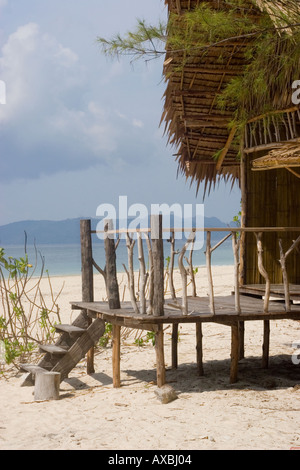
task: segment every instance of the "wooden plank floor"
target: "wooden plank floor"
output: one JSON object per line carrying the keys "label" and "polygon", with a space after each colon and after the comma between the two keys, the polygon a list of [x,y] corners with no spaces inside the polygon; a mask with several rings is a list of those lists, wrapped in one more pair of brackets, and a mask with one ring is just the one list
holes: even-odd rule
{"label": "wooden plank floor", "polygon": [[181,299],[179,298],[175,301],[170,299],[165,301],[164,315],[158,317],[139,314],[135,314],[130,302],[123,302],[120,309],[109,309],[107,302],[71,302],[72,308],[86,310],[90,315],[95,317],[99,316],[105,320],[122,319],[146,326],[148,324],[177,323],[212,322],[225,323],[241,321],[267,320],[276,319],[300,319],[300,305],[291,305],[291,311],[286,313],[284,303],[279,301],[270,301],[268,314],[263,312],[263,300],[242,295],[241,294],[240,299],[242,313],[239,315],[235,312],[234,295],[229,296],[215,296],[214,300],[215,304],[215,315],[212,315],[209,310],[209,301],[208,297],[188,297],[188,315],[182,315],[176,304],[181,306]]}
{"label": "wooden plank floor", "polygon": [[[270,301],[268,314],[263,312],[263,299],[240,295],[240,303],[242,313],[238,315],[235,311],[235,296],[214,296],[215,312],[214,316],[209,312],[209,297],[188,297],[188,315],[183,315],[176,305],[176,301],[165,299],[164,316],[159,316],[136,314],[133,309],[130,302],[123,302],[120,309],[109,309],[108,302],[71,302],[72,308],[84,310],[91,316],[95,318],[100,318],[113,324],[113,352],[112,356],[113,368],[113,381],[114,387],[120,387],[120,328],[123,326],[155,331],[155,341],[157,376],[157,384],[160,388],[165,382],[164,344],[163,339],[163,324],[173,324],[172,345],[172,367],[177,367],[177,340],[178,336],[176,333],[179,323],[196,323],[196,335],[197,367],[199,374],[203,376],[202,329],[202,323],[207,322],[220,323],[231,327],[231,352],[230,383],[235,383],[238,379],[238,364],[243,341],[241,325],[246,321],[262,320],[264,324],[263,356],[262,361],[263,367],[267,367],[269,354],[269,320],[289,319],[300,320],[300,305],[291,305],[291,312],[286,312],[282,301]],[[181,306],[181,299],[177,299],[177,303]]]}
{"label": "wooden plank floor", "polygon": [[[250,294],[254,295],[263,296],[265,292],[265,284],[248,284],[240,287],[240,294]],[[283,284],[271,284],[270,294],[272,298],[273,297],[284,298],[284,288]],[[293,284],[289,284],[290,300],[300,300],[300,285]]]}

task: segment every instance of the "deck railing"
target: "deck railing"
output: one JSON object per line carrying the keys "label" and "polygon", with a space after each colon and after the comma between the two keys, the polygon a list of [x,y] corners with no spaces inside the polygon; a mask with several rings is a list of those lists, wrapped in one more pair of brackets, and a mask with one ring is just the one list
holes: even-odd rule
{"label": "deck railing", "polygon": [[[104,231],[91,230],[90,220],[81,220],[82,286],[82,300],[92,302],[93,298],[93,266],[103,275],[105,280],[109,305],[113,309],[120,308],[120,301],[116,265],[116,251],[121,235],[125,234],[128,254],[128,266],[123,265],[126,272],[132,307],[136,313],[160,316],[164,314],[164,267],[163,232],[169,233],[170,251],[169,274],[169,288],[173,301],[173,306],[179,309],[183,315],[188,315],[187,276],[191,276],[194,294],[196,292],[192,256],[196,233],[203,232],[206,236],[205,254],[208,285],[209,308],[211,315],[215,315],[215,299],[212,269],[212,253],[231,237],[234,263],[234,282],[235,310],[237,315],[241,314],[240,295],[240,246],[243,234],[251,232],[256,238],[258,269],[265,282],[263,309],[264,313],[268,313],[271,290],[270,278],[263,264],[263,233],[276,233],[299,232],[298,238],[292,241],[289,249],[284,253],[281,237],[278,239],[280,255],[280,263],[284,291],[285,309],[288,313],[291,308],[289,282],[286,266],[287,257],[300,245],[300,227],[253,227],[199,228],[195,227],[187,228],[163,228],[162,215],[156,216],[151,215],[151,228],[133,229],[117,229],[113,227],[111,219],[106,221]],[[102,269],[93,258],[91,234],[104,234],[104,239],[106,266]],[[178,263],[182,284],[182,293],[180,302],[176,298],[173,280],[174,266],[174,259],[178,254]],[[136,297],[133,256],[133,247],[137,241],[140,280],[139,285],[138,302]],[[175,232],[184,232],[190,233],[181,251],[175,251]],[[213,232],[224,232],[225,236],[212,247],[211,236]],[[146,268],[143,239],[145,240],[148,252],[148,260]],[[188,259],[185,253],[190,250]],[[188,263],[188,268],[184,263],[184,259]],[[132,237],[136,233],[136,240]]]}

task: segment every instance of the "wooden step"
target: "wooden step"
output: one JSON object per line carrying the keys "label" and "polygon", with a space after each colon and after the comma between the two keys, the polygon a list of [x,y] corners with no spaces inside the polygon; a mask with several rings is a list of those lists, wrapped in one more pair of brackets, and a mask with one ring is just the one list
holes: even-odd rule
{"label": "wooden step", "polygon": [[57,324],[59,325],[55,325],[55,329],[59,332],[67,333],[71,335],[80,335],[84,333],[85,333],[86,329],[78,327],[73,325],[67,324]]}
{"label": "wooden step", "polygon": [[56,355],[64,355],[67,353],[67,349],[65,349],[59,346],[53,345],[39,345],[39,348],[41,351]]}
{"label": "wooden step", "polygon": [[20,367],[22,371],[30,372],[32,375],[36,375],[38,373],[44,373],[48,371],[37,365],[32,364],[28,364],[24,363],[26,364],[20,364]]}

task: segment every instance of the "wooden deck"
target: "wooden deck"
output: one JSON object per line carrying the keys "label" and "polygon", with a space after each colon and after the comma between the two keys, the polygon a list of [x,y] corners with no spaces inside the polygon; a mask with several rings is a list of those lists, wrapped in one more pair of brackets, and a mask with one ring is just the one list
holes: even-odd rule
{"label": "wooden deck", "polygon": [[[249,284],[244,286],[240,286],[240,293],[242,294],[258,296],[263,296],[265,292],[265,286],[262,284]],[[271,284],[270,295],[271,297],[275,297],[284,299],[284,288],[283,284]],[[300,301],[300,285],[293,284],[289,284],[289,290],[290,300],[295,301]]]}
{"label": "wooden deck", "polygon": [[235,311],[234,295],[229,296],[215,296],[215,308],[216,312],[213,316],[209,310],[209,301],[207,297],[188,297],[188,301],[189,311],[188,315],[184,315],[180,312],[181,298],[176,299],[177,301],[165,299],[164,316],[159,316],[138,314],[134,312],[130,302],[123,302],[120,309],[110,309],[107,302],[72,302],[72,309],[77,309],[86,310],[89,316],[94,318],[99,317],[108,322],[115,322],[127,326],[131,324],[138,324],[142,329],[148,325],[156,324],[210,322],[222,323],[226,324],[241,321],[268,320],[277,319],[295,319],[300,320],[300,305],[291,305],[291,312],[285,312],[284,303],[276,301],[271,301],[268,314],[263,312],[263,303],[261,299],[255,298],[250,298],[245,295],[241,296],[241,308],[242,312],[239,316]]}
{"label": "wooden deck", "polygon": [[231,357],[230,382],[235,383],[238,378],[238,362],[241,356],[241,348],[243,348],[243,328],[244,322],[262,320],[264,327],[264,336],[262,361],[264,367],[268,367],[270,320],[291,319],[300,321],[300,305],[291,305],[291,312],[285,312],[285,303],[279,300],[270,301],[268,314],[263,311],[263,302],[261,298],[250,297],[246,295],[240,295],[241,314],[237,314],[235,310],[235,295],[228,296],[215,296],[215,315],[210,314],[208,297],[188,297],[188,315],[183,315],[177,306],[181,305],[181,298],[175,300],[165,299],[164,308],[164,315],[160,316],[138,314],[134,312],[130,302],[123,302],[120,309],[110,309],[107,302],[71,302],[72,308],[83,310],[92,318],[100,318],[113,324],[113,382],[115,387],[120,387],[120,330],[121,326],[137,329],[141,329],[154,331],[156,336],[155,349],[156,347],[157,381],[158,386],[162,386],[165,382],[164,348],[163,343],[163,324],[173,324],[172,345],[172,367],[177,368],[177,335],[179,323],[196,323],[196,358],[199,374],[203,376],[202,351],[202,323],[207,322],[220,323],[231,327]]}

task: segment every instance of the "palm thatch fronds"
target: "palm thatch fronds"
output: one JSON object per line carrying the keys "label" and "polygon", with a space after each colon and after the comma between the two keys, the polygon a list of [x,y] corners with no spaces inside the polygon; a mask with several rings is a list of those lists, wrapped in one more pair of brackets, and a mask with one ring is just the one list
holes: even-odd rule
{"label": "palm thatch fronds", "polygon": [[197,189],[202,182],[208,190],[222,178],[233,183],[240,178],[240,151],[244,144],[243,139],[245,126],[248,121],[260,115],[268,115],[291,107],[292,82],[300,78],[300,6],[297,0],[209,0],[205,1],[193,0],[165,0],[169,13],[164,71],[165,80],[167,84],[164,96],[164,107],[162,118],[169,141],[176,149],[175,154],[178,164],[178,170],[187,176],[192,183],[196,183]]}

